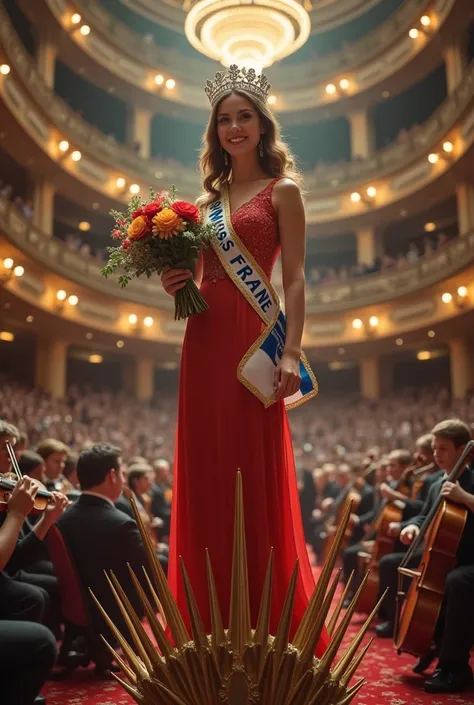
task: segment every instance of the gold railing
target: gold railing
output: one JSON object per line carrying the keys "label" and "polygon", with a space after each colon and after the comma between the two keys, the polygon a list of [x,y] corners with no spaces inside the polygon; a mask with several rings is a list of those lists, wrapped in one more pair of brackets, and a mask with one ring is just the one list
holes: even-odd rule
{"label": "gold railing", "polygon": [[[126,175],[131,173],[140,179],[151,184],[158,180],[167,183],[179,183],[182,191],[198,193],[200,189],[199,175],[195,169],[154,159],[148,160],[142,158],[130,148],[111,139],[89,124],[48,88],[37,72],[35,65],[15,31],[4,8],[0,4],[0,42],[9,60],[42,110],[65,136],[85,152],[89,151],[98,159],[115,167]],[[305,185],[312,195],[316,192],[339,192],[345,188],[378,178],[401,169],[436,146],[446,133],[456,122],[474,96],[474,62],[472,62],[461,83],[425,123],[409,132],[404,140],[377,151],[368,159],[350,162],[341,166],[328,166],[305,173]]]}
{"label": "gold railing", "polygon": [[[416,264],[407,264],[400,268],[353,279],[343,283],[321,284],[307,289],[307,314],[314,314],[335,312],[381,302],[421,290],[462,270],[474,262],[474,230],[458,238],[429,257],[421,259]],[[115,280],[106,279],[100,274],[101,265],[95,260],[70,250],[62,241],[49,237],[40,231],[9,202],[0,198],[0,231],[11,243],[29,257],[66,278],[98,292],[160,309],[172,310],[172,299],[163,292],[158,278],[133,280],[125,289],[121,289]]]}

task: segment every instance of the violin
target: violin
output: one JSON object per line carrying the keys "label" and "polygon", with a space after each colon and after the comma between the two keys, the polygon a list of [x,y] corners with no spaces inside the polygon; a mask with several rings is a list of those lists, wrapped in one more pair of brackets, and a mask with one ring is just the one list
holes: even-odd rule
{"label": "violin", "polygon": [[[394,552],[397,538],[388,537],[388,528],[391,523],[400,523],[403,515],[403,507],[400,502],[384,499],[381,505],[379,513],[363,537],[362,542],[366,541],[372,534],[377,533],[370,552],[359,552],[359,556],[365,563],[365,569],[370,571],[360,595],[357,609],[362,613],[370,614],[377,603],[379,595],[380,580],[379,573],[379,562],[386,555]],[[410,488],[407,481],[415,477],[423,476],[435,467],[434,463],[419,468],[415,465],[409,466],[404,472],[398,481],[394,489],[403,494],[410,495]]]}
{"label": "violin", "polygon": [[[325,520],[332,517],[332,521],[328,527],[324,542],[321,561],[324,563],[331,550],[336,534],[337,528],[342,521],[347,509],[351,506],[351,513],[356,512],[361,500],[361,492],[366,483],[366,479],[377,469],[378,463],[372,463],[361,475],[357,477],[344,489],[333,503],[325,515]],[[345,549],[349,544],[351,538],[353,527],[352,522],[349,521],[341,545],[341,551]]]}
{"label": "violin", "polygon": [[[0,474],[0,512],[6,511],[9,500],[18,480],[22,478],[22,474],[20,470],[12,446],[8,440],[5,444],[14,472],[12,473]],[[52,500],[52,493],[47,491],[43,484],[37,480],[31,478],[33,484],[38,487],[38,491],[35,497],[32,512],[38,513],[43,512]]]}
{"label": "violin", "polygon": [[[421,656],[427,653],[430,648],[444,597],[445,584],[447,575],[455,566],[457,561],[457,552],[467,518],[468,509],[458,504],[446,500],[440,495],[425,519],[416,538],[411,545],[398,569],[399,577],[395,626],[395,646],[399,653],[406,652],[416,656]],[[455,483],[463,471],[474,446],[474,441],[470,441],[446,481]],[[426,536],[426,541],[419,569],[409,569],[407,565],[419,549]],[[404,591],[404,581],[407,577],[412,580],[407,592]]]}

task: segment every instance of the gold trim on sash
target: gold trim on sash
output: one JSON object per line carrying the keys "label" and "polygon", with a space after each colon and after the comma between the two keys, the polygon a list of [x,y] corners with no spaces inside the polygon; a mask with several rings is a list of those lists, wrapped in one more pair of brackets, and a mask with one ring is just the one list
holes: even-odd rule
{"label": "gold trim on sash", "polygon": [[[281,309],[280,300],[278,294],[262,269],[237,235],[232,225],[230,209],[230,202],[228,184],[223,190],[219,199],[222,203],[224,216],[228,230],[243,254],[258,275],[278,307],[271,321],[260,308],[248,289],[241,287],[241,281],[221,254],[221,249],[215,239],[212,240],[212,246],[227,274],[260,317],[266,327],[242,358],[238,366],[237,375],[239,381],[263,403],[266,409],[279,400],[265,397],[255,386],[242,376],[242,370],[246,363],[259,348],[277,321]],[[300,359],[301,359],[313,384],[313,390],[294,402],[285,406],[287,410],[293,409],[318,395],[319,389],[318,383],[303,351]]]}

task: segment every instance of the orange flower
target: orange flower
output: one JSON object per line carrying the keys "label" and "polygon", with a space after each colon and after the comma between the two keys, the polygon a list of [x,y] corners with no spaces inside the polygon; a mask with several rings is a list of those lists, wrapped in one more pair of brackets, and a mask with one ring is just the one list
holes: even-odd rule
{"label": "orange flower", "polygon": [[154,216],[152,220],[153,226],[154,226],[153,231],[160,239],[168,239],[177,235],[184,230],[185,225],[183,220],[175,212],[169,208],[165,208]]}
{"label": "orange flower", "polygon": [[128,236],[130,240],[136,240],[142,238],[146,233],[148,229],[148,221],[146,217],[142,215],[135,218],[129,226],[127,232]]}

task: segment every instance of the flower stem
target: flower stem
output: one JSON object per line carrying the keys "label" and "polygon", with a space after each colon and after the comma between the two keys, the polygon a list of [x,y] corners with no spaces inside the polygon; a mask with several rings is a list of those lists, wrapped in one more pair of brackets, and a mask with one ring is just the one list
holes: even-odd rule
{"label": "flower stem", "polygon": [[200,293],[200,292],[193,279],[187,281],[186,286],[176,292],[175,297],[175,320],[182,320],[208,309],[209,307],[207,303]]}

